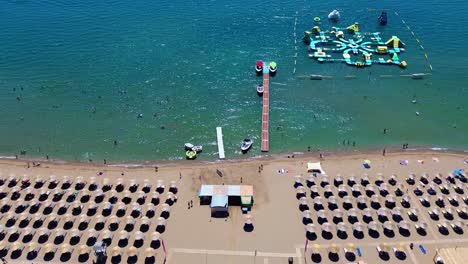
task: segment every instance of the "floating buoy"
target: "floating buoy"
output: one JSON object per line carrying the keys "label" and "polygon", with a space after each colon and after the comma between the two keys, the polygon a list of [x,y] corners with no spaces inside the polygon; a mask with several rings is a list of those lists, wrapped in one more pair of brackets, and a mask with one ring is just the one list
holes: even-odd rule
{"label": "floating buoy", "polygon": [[418,116],[421,114],[417,111],[415,114]]}
{"label": "floating buoy", "polygon": [[196,157],[196,153],[197,155],[196,151],[192,150],[188,150],[186,153],[186,158],[190,160],[195,159]]}
{"label": "floating buoy", "polygon": [[315,17],[314,20],[315,22],[319,22],[322,20],[318,17]]}

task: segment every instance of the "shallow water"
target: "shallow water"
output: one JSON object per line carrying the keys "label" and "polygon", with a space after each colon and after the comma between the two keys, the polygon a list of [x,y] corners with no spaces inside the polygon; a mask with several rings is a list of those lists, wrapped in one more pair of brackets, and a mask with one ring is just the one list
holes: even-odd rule
{"label": "shallow water", "polygon": [[[278,64],[278,73],[271,83],[270,148],[273,154],[289,150],[324,149],[351,149],[354,141],[357,148],[397,146],[407,142],[412,146],[433,146],[464,149],[468,147],[467,90],[466,86],[468,61],[463,40],[468,37],[468,32],[461,27],[466,21],[463,10],[468,7],[465,1],[415,1],[407,2],[382,1],[370,4],[366,1],[314,3],[309,1],[286,2],[274,0],[268,2],[236,1],[68,1],[0,1],[0,112],[0,153],[10,155],[26,149],[27,156],[85,160],[90,159],[129,160],[178,159],[184,155],[183,144],[187,142],[204,145],[203,160],[216,158],[216,126],[222,126],[227,158],[241,157],[238,144],[246,136],[260,142],[261,99],[256,96],[255,87],[261,80],[254,75],[253,68],[256,59],[275,60]],[[407,44],[407,51],[400,56],[410,64],[405,70],[392,66],[375,65],[362,70],[342,64],[320,64],[308,58],[306,48],[301,41],[303,31],[312,28],[315,15],[322,18],[322,29],[331,27],[325,18],[328,10],[339,8],[343,18],[337,25],[343,27],[358,21],[363,32],[381,31],[384,39],[396,34]],[[389,9],[389,26],[379,27],[375,21],[382,8]],[[430,76],[419,81],[399,75],[430,71]],[[334,78],[320,81],[306,80],[302,77],[310,74],[330,75]],[[293,75],[296,38],[298,51],[296,71]],[[259,144],[255,144],[249,155],[260,155]],[[404,18],[416,37],[401,23]],[[298,21],[294,38],[294,25],[296,16]],[[355,79],[345,79],[345,75],[354,75]],[[425,48],[420,49],[416,36]]]}

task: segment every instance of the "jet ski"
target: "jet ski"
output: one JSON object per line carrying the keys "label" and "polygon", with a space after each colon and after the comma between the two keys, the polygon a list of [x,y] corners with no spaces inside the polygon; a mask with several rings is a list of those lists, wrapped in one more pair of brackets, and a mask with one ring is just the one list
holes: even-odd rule
{"label": "jet ski", "polygon": [[379,16],[378,20],[381,26],[382,25],[386,25],[387,23],[387,12],[383,11],[382,12],[380,16]]}
{"label": "jet ski", "polygon": [[258,96],[262,96],[264,91],[264,89],[263,84],[259,84],[257,87],[257,92]]}
{"label": "jet ski", "polygon": [[185,143],[184,148],[185,146],[185,150],[192,150],[194,147],[194,145],[190,143]]}
{"label": "jet ski", "polygon": [[243,153],[246,153],[251,147],[253,143],[254,142],[250,139],[246,138],[247,139],[244,139],[241,145],[241,149]]}

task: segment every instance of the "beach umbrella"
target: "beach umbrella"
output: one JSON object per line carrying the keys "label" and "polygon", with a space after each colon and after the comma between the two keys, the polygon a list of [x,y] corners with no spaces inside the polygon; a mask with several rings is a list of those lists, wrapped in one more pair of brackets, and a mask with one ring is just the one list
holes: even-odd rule
{"label": "beach umbrella", "polygon": [[340,185],[338,188],[338,196],[342,198],[348,196],[348,193],[349,187],[344,185]]}
{"label": "beach umbrella", "polygon": [[22,232],[23,233],[23,237],[22,242],[25,243],[29,243],[34,237],[36,233],[36,231],[29,227],[28,228],[24,228]]}
{"label": "beach umbrella", "polygon": [[13,242],[17,241],[22,232],[23,231],[19,231],[18,228],[14,227],[10,227],[12,228],[9,228],[8,235],[8,242],[12,243]]}
{"label": "beach umbrella", "polygon": [[126,206],[122,205],[119,205],[117,208],[116,216],[117,215],[119,217],[123,217],[126,213]]}
{"label": "beach umbrella", "polygon": [[309,187],[316,185],[315,180],[316,179],[315,176],[311,175],[310,174],[306,180],[306,185]]}
{"label": "beach umbrella", "polygon": [[428,226],[427,223],[423,222],[419,223],[417,223],[415,224],[415,228],[418,230],[426,230],[427,226]]}
{"label": "beach umbrella", "polygon": [[178,192],[177,185],[176,186],[176,181],[172,180],[170,183],[169,193],[170,192],[171,192],[175,194]]}
{"label": "beach umbrella", "polygon": [[357,196],[357,205],[359,209],[363,210],[363,209],[367,208],[367,198],[363,196],[359,196],[358,198]]}
{"label": "beach umbrella", "polygon": [[356,217],[358,216],[358,212],[357,209],[353,208],[351,208],[351,209],[347,211],[348,218],[349,217]]}
{"label": "beach umbrella", "polygon": [[353,187],[356,183],[356,177],[353,175],[352,175],[348,178],[347,182],[350,187]]}
{"label": "beach umbrella", "polygon": [[302,212],[302,220],[303,224],[308,225],[306,224],[312,223],[311,214],[312,213],[308,210],[306,210]]}
{"label": "beach umbrella", "polygon": [[156,230],[157,231],[160,233],[163,233],[165,231],[166,219],[162,217],[159,217],[157,221],[157,225]]}
{"label": "beach umbrella", "polygon": [[378,231],[378,226],[377,222],[373,221],[372,221],[367,225],[369,226],[367,226],[369,230]]}
{"label": "beach umbrella", "polygon": [[342,218],[343,216],[343,211],[339,209],[335,209],[334,211],[333,209],[333,217],[336,218]]}
{"label": "beach umbrella", "polygon": [[390,194],[388,195],[387,195],[385,199],[385,203],[386,207],[391,209],[395,207],[396,205],[396,201],[395,196],[394,196]]}
{"label": "beach umbrella", "polygon": [[[150,184],[148,179],[145,179],[144,182],[142,189],[143,192],[148,193],[150,192],[152,185]],[[174,186],[172,186],[172,181],[171,184],[171,188],[175,187],[173,188],[176,188],[172,190],[174,190],[173,193],[176,193],[177,191],[177,189],[175,185],[175,181],[174,184]]]}
{"label": "beach umbrella", "polygon": [[341,174],[337,174],[335,178],[334,179],[334,185],[337,187],[341,186],[343,183],[343,176]]}
{"label": "beach umbrella", "polygon": [[60,248],[61,257],[61,261],[68,261],[71,257],[73,250],[73,248],[68,244],[63,244]]}
{"label": "beach umbrella", "polygon": [[27,244],[27,258],[28,260],[32,260],[36,258],[38,254],[39,250],[37,243],[31,242]]}
{"label": "beach umbrella", "polygon": [[303,186],[302,181],[302,176],[300,175],[296,175],[294,178],[295,182],[294,183],[294,188],[296,188],[300,186]]}
{"label": "beach umbrella", "polygon": [[352,228],[354,232],[355,231],[358,232],[362,232],[364,228],[364,224],[359,222],[355,222],[357,223],[354,223]]}
{"label": "beach umbrella", "polygon": [[327,178],[325,175],[322,175],[321,179],[320,186],[323,188],[327,186],[329,186],[330,182],[329,184],[328,176]]}
{"label": "beach umbrella", "polygon": [[164,181],[162,180],[158,180],[156,186],[156,191],[161,194],[162,193],[163,193],[165,188]]}
{"label": "beach umbrella", "polygon": [[359,197],[361,196],[363,191],[366,189],[359,185],[355,185],[349,188],[351,188],[352,195],[355,197]]}
{"label": "beach umbrella", "polygon": [[310,188],[311,194],[311,198],[315,199],[316,197],[320,197],[319,188],[320,187],[313,185],[315,186],[311,186]]}
{"label": "beach umbrella", "polygon": [[312,255],[319,255],[322,249],[321,245],[317,244],[313,244],[311,245],[312,257],[314,256]]}
{"label": "beach umbrella", "polygon": [[158,249],[160,246],[160,238],[161,234],[158,232],[153,232],[151,235],[151,240],[150,247],[154,249]]}
{"label": "beach umbrella", "polygon": [[301,197],[300,199],[299,206],[299,210],[302,211],[309,210],[309,207],[307,203],[307,198],[305,197]]}
{"label": "beach umbrella", "polygon": [[157,193],[153,193],[151,199],[151,203],[154,205],[158,205],[160,201],[159,194],[160,193],[155,192]]}
{"label": "beach umbrella", "polygon": [[456,221],[451,224],[450,224],[455,233],[459,234],[463,234],[464,231],[463,230],[464,223],[463,223],[460,221]]}
{"label": "beach umbrella", "polygon": [[296,198],[299,199],[302,197],[305,197],[306,196],[306,192],[304,187],[302,186],[301,186],[297,188],[296,191]]}
{"label": "beach umbrella", "polygon": [[141,218],[140,223],[141,221],[140,227],[140,231],[142,232],[146,232],[148,231],[151,224],[151,220],[147,217],[145,216]]}
{"label": "beach umbrella", "polygon": [[311,233],[315,233],[316,231],[316,227],[315,225],[311,223],[312,224],[308,224],[305,226],[306,232]]}
{"label": "beach umbrella", "polygon": [[376,247],[378,254],[380,258],[387,261],[390,258],[389,253],[390,248],[387,244],[383,243]]}
{"label": "beach umbrella", "polygon": [[57,244],[61,244],[64,240],[67,234],[63,229],[57,229],[55,230],[55,234],[54,243]]}
{"label": "beach umbrella", "polygon": [[341,222],[336,225],[337,231],[342,232],[347,232],[348,228],[348,227],[345,223]]}
{"label": "beach umbrella", "polygon": [[327,198],[328,198],[334,195],[332,191],[332,187],[329,185],[328,185],[324,187],[324,197]]}
{"label": "beach umbrella", "polygon": [[404,221],[400,221],[397,225],[399,229],[405,230],[409,231],[410,227],[410,225],[407,221],[403,220]]}
{"label": "beach umbrella", "polygon": [[317,213],[318,218],[327,218],[327,215],[325,210],[319,210]]}
{"label": "beach umbrella", "polygon": [[168,217],[169,219],[170,211],[170,206],[167,204],[163,204],[161,207],[161,217],[163,217],[167,219]]}
{"label": "beach umbrella", "polygon": [[328,223],[325,223],[321,225],[322,229],[322,231],[327,232],[331,232],[332,230],[332,224]]}
{"label": "beach umbrella", "polygon": [[48,239],[51,233],[50,231],[45,228],[40,228],[38,231],[38,242],[42,244],[46,242],[47,242]]}
{"label": "beach umbrella", "polygon": [[362,211],[362,215],[365,216],[372,217],[373,213],[373,210],[369,208],[367,208]]}
{"label": "beach umbrella", "polygon": [[134,237],[135,237],[133,246],[137,248],[139,248],[143,246],[144,242],[144,234],[140,231],[138,231],[136,232]]}
{"label": "beach umbrella", "polygon": [[45,245],[43,249],[44,253],[44,259],[47,260],[52,260],[54,258],[56,250],[57,250],[55,246],[54,248],[54,245],[50,243],[49,243]]}

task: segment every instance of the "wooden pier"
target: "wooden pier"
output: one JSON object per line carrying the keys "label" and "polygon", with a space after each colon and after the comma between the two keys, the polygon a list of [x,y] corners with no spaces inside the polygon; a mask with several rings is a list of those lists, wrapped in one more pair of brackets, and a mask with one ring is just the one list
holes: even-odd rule
{"label": "wooden pier", "polygon": [[217,137],[217,141],[218,149],[219,159],[225,159],[225,153],[224,148],[223,137],[222,128],[220,127],[216,127]]}
{"label": "wooden pier", "polygon": [[262,121],[262,132],[261,136],[262,138],[261,147],[261,151],[264,152],[268,152],[269,150],[269,71],[268,67],[264,67],[263,76],[263,86],[264,90],[263,95],[263,100]]}

